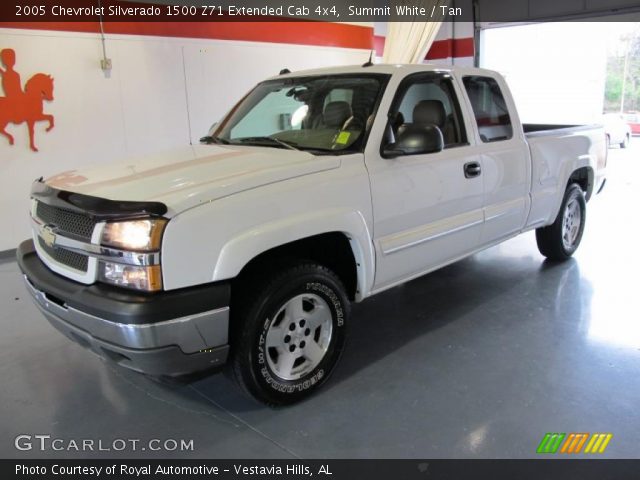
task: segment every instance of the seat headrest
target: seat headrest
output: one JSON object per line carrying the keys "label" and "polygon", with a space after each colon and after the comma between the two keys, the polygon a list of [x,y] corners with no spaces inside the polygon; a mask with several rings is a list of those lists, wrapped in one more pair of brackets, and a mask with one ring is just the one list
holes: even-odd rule
{"label": "seat headrest", "polygon": [[352,112],[350,104],[345,101],[334,101],[327,104],[324,109],[323,116],[324,124],[329,127],[336,128],[341,128],[348,119],[352,116]]}
{"label": "seat headrest", "polygon": [[442,102],[438,100],[422,100],[414,107],[413,114],[413,123],[425,125],[430,124],[434,124],[439,127],[443,127],[446,121],[446,111]]}

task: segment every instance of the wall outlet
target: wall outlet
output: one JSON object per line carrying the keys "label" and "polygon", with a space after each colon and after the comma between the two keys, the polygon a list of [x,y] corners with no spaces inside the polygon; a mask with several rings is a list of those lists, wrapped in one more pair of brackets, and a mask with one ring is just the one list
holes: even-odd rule
{"label": "wall outlet", "polygon": [[109,58],[104,58],[100,60],[101,68],[104,71],[110,71],[112,68],[112,60]]}

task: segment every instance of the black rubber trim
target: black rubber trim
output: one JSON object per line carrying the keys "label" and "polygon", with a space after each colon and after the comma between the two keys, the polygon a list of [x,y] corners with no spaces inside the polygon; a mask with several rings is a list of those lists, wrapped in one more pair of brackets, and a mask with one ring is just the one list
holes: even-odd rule
{"label": "black rubber trim", "polygon": [[132,201],[116,201],[58,189],[52,187],[43,182],[41,178],[32,183],[31,197],[50,205],[89,215],[98,220],[106,220],[122,218],[133,218],[145,216],[161,216],[167,213],[167,206],[160,202]]}
{"label": "black rubber trim", "polygon": [[125,324],[143,324],[154,323],[196,314],[229,306],[230,296],[230,281],[211,283],[196,287],[145,294],[98,283],[87,285],[70,280],[51,271],[37,256],[32,239],[21,243],[17,250],[17,260],[20,268],[34,286],[52,298],[78,310],[113,322]]}

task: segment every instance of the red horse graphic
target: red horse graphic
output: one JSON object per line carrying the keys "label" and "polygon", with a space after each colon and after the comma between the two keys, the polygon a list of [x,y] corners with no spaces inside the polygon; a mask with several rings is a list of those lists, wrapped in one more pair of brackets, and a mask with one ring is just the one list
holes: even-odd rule
{"label": "red horse graphic", "polygon": [[15,60],[15,52],[11,49],[3,49],[0,53],[0,59],[5,68],[4,70],[0,69],[0,76],[2,76],[2,85],[5,96],[0,98],[0,133],[8,138],[10,146],[14,144],[14,137],[5,130],[8,123],[18,124],[26,122],[28,126],[30,143],[30,147],[33,151],[38,152],[34,142],[34,126],[37,121],[48,121],[49,125],[46,131],[50,131],[54,126],[54,119],[53,115],[43,113],[43,101],[53,101],[53,78],[49,75],[38,73],[32,76],[26,83],[23,93],[19,74],[14,70]]}

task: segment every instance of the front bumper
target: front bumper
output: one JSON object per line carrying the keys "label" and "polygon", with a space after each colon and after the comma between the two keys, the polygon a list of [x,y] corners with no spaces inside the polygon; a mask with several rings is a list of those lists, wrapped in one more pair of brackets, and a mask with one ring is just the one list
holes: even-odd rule
{"label": "front bumper", "polygon": [[24,275],[26,286],[37,306],[53,326],[74,341],[104,358],[130,369],[152,375],[180,376],[223,365],[228,357],[228,331],[230,286],[226,282],[210,284],[200,287],[150,294],[131,292],[101,284],[83,285],[58,275],[47,268],[37,256],[33,243],[30,239],[22,243],[17,250],[17,260]]}

